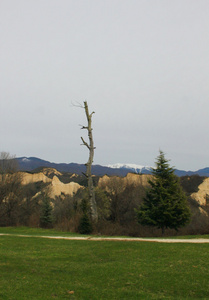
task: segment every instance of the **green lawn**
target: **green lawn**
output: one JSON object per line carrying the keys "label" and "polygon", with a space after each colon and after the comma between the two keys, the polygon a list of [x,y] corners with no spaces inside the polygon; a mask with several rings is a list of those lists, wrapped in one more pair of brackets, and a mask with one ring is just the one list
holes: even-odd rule
{"label": "green lawn", "polygon": [[[56,240],[37,238],[29,238],[13,236],[0,236],[0,299],[28,300],[37,299],[43,300],[48,299],[209,299],[209,244],[169,244],[146,242],[126,242],[104,241],[98,242],[90,241]],[[0,228],[0,232],[27,234],[31,231],[45,235],[62,235],[63,233],[45,230],[17,228]]]}
{"label": "green lawn", "polygon": [[81,236],[81,235],[76,233],[64,232],[53,229],[49,229],[35,228],[26,227],[22,226],[23,227],[0,227],[0,233],[15,234],[27,235],[31,235],[42,236],[40,235],[47,236]]}
{"label": "green lawn", "polygon": [[[0,235],[1,233],[12,234],[28,235],[41,236],[55,236],[72,237],[81,236],[86,237],[86,235],[83,235],[76,233],[67,232],[61,231],[54,229],[50,229],[34,228],[26,227],[23,226],[19,227],[0,227]],[[209,234],[204,234],[206,235],[193,235],[181,236],[163,237],[159,237],[165,239],[163,238],[183,239],[187,239],[204,238],[209,239]],[[128,238],[132,238],[129,236],[130,237],[125,236],[123,237]],[[113,236],[116,237],[122,237],[120,236]],[[97,237],[102,237],[101,235]],[[157,237],[153,237],[156,238],[158,238]]]}

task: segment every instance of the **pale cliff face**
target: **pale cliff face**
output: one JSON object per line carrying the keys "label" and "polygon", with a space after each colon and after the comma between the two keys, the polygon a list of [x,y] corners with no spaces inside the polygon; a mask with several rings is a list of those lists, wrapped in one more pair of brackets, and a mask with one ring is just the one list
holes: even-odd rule
{"label": "pale cliff face", "polygon": [[44,168],[42,171],[44,175],[48,176],[48,177],[52,175],[62,175],[62,173],[53,168]]}
{"label": "pale cliff face", "polygon": [[50,194],[51,197],[53,198],[62,194],[62,193],[70,195],[72,195],[78,191],[78,189],[82,188],[78,183],[72,182],[65,184],[61,182],[57,176],[54,176],[52,180]]}
{"label": "pale cliff face", "polygon": [[[23,185],[26,185],[30,183],[40,182],[41,181],[45,183],[49,183],[50,190],[51,190],[50,194],[51,198],[55,198],[55,196],[60,196],[62,193],[72,195],[78,191],[78,189],[83,188],[82,186],[77,183],[73,182],[67,183],[66,184],[62,183],[56,175],[63,175],[54,169],[50,168],[46,168],[41,172],[32,174],[24,172],[19,172],[21,179]],[[126,186],[132,184],[136,186],[139,185],[146,187],[150,184],[148,182],[152,177],[152,175],[148,175],[142,174],[143,175],[129,173],[126,177],[119,177],[115,176],[109,177],[105,175],[99,179],[98,186],[99,188],[108,189],[107,187],[108,185],[110,189],[111,184],[116,185],[121,189],[125,189]],[[196,201],[202,206],[206,206],[206,196],[209,195],[209,178],[206,178],[198,187],[198,192],[192,193],[191,198]],[[47,176],[51,176],[54,175],[52,179]]]}
{"label": "pale cliff face", "polygon": [[152,178],[152,175],[147,175],[143,174],[143,175],[128,173],[126,177],[123,178],[115,176],[110,177],[106,176],[106,175],[100,178],[98,183],[98,187],[103,188],[111,182],[115,181],[116,182],[120,185],[124,185],[124,189],[127,185],[131,185],[132,184],[136,186],[139,185],[145,186],[145,187],[149,185],[148,181]]}
{"label": "pale cliff face", "polygon": [[45,183],[50,182],[51,182],[51,179],[49,178],[41,172],[39,173],[30,174],[30,173],[21,172],[22,178],[22,184],[25,185],[31,183],[42,181]]}
{"label": "pale cliff face", "polygon": [[[21,172],[22,180],[22,184],[25,185],[32,183],[40,182],[41,181],[45,183],[49,183],[50,198],[55,198],[56,196],[60,196],[62,193],[70,195],[72,195],[78,191],[78,189],[82,188],[84,188],[77,183],[73,182],[72,182],[65,184],[61,182],[57,176],[54,176],[52,179],[46,176],[45,174],[48,174],[49,176],[53,173],[51,172],[47,172],[46,171],[44,175],[42,172],[38,173],[31,174],[29,173]],[[57,173],[61,174],[60,172]],[[56,174],[54,171],[53,174],[55,173]]]}
{"label": "pale cliff face", "polygon": [[132,184],[137,185],[147,186],[149,185],[148,181],[152,178],[152,175],[148,175],[144,174],[141,175],[137,174],[128,173],[126,177],[124,177],[124,183],[128,184]]}
{"label": "pale cliff face", "polygon": [[209,195],[209,178],[206,178],[198,187],[198,192],[194,193],[191,194],[191,198],[196,201],[201,205],[205,206],[206,204],[206,196]]}

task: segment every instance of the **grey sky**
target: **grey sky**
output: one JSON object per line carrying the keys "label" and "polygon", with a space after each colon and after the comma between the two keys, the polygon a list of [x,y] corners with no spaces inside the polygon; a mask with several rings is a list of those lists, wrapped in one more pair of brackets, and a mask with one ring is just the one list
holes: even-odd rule
{"label": "grey sky", "polygon": [[153,165],[159,150],[163,150],[174,166],[180,169],[195,170],[209,165],[209,50],[209,0],[66,0],[0,0],[0,77],[0,121],[1,151],[7,151],[18,156],[35,156],[55,162],[72,162],[85,163],[88,157],[87,148],[81,147],[80,135],[86,137],[86,132],[80,130],[79,124],[86,125],[84,112],[81,108],[72,107],[71,103],[88,101],[90,111],[95,111],[93,118],[94,138],[96,147],[94,164],[105,164],[121,162],[145,165]]}

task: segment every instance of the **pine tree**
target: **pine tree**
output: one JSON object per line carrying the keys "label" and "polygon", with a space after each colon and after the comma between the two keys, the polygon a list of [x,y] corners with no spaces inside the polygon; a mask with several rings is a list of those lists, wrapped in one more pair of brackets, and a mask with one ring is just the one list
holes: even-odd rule
{"label": "pine tree", "polygon": [[147,193],[142,204],[137,212],[138,222],[143,225],[147,225],[156,227],[161,228],[163,235],[165,230],[165,229],[169,228],[177,230],[181,227],[185,226],[190,220],[190,211],[187,202],[186,197],[180,185],[178,177],[174,173],[175,170],[169,166],[168,162],[165,158],[164,154],[161,150],[156,162],[156,168],[152,170],[153,175],[154,179],[149,181],[150,187],[147,191]]}
{"label": "pine tree", "polygon": [[52,207],[50,203],[50,200],[45,194],[45,198],[44,196],[41,209],[40,222],[40,226],[43,228],[48,228],[52,227],[53,220],[52,215]]}
{"label": "pine tree", "polygon": [[89,216],[88,217],[87,213],[84,213],[80,220],[78,228],[79,233],[84,234],[88,234],[92,233],[92,229],[93,230],[91,222]]}
{"label": "pine tree", "polygon": [[91,221],[88,215],[89,207],[88,203],[86,198],[83,198],[81,203],[81,207],[83,214],[80,220],[78,228],[79,233],[84,234],[88,234],[92,233],[93,229]]}

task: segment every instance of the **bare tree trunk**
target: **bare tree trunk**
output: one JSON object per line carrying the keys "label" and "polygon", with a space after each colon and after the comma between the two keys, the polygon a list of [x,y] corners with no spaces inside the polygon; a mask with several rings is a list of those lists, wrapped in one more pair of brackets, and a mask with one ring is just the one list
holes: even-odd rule
{"label": "bare tree trunk", "polygon": [[84,105],[85,113],[87,118],[88,124],[88,126],[83,126],[82,129],[87,129],[88,133],[89,141],[89,145],[81,136],[81,139],[83,143],[89,150],[89,159],[87,163],[85,164],[86,166],[86,174],[85,174],[88,180],[89,199],[90,203],[91,215],[93,221],[97,221],[98,219],[98,215],[95,197],[95,193],[94,188],[91,171],[92,163],[93,163],[94,151],[95,147],[94,146],[92,131],[92,124],[91,126],[92,120],[92,116],[94,112],[93,112],[90,114],[89,115],[88,105],[86,101],[84,101]]}

